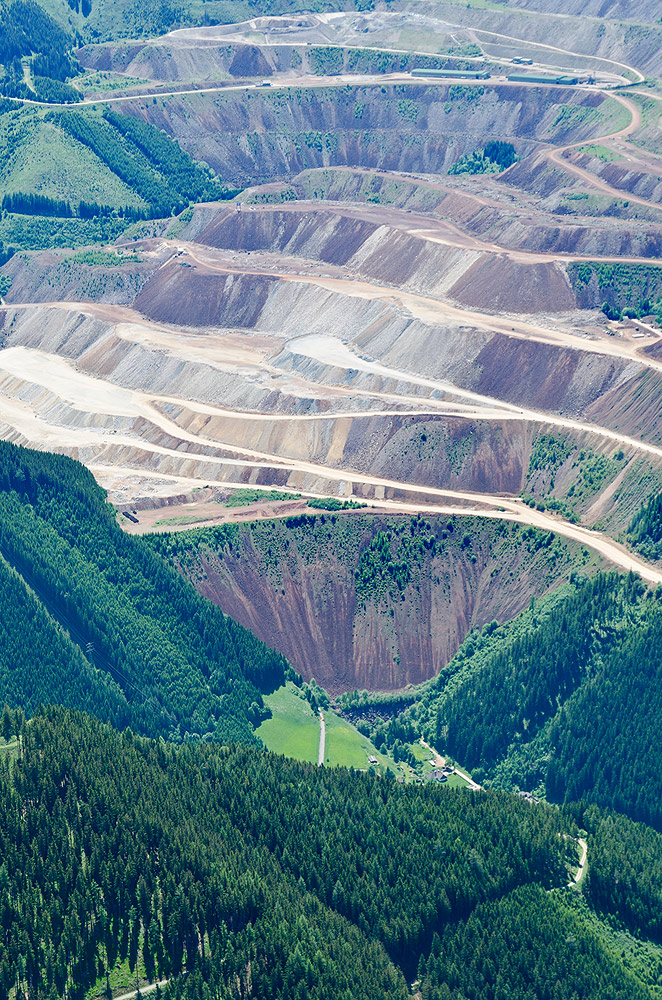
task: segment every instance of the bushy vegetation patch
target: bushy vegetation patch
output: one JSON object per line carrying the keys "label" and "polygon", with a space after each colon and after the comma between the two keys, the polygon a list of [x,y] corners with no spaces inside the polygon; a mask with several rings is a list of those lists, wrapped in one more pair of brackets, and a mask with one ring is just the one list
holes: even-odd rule
{"label": "bushy vegetation patch", "polygon": [[466,154],[450,167],[448,174],[460,174],[465,173],[474,174],[499,172],[511,166],[518,159],[514,147],[511,143],[503,141],[491,141],[483,149]]}
{"label": "bushy vegetation patch", "polygon": [[581,306],[585,308],[600,306],[609,319],[620,319],[625,316],[639,318],[653,313],[662,324],[662,267],[644,264],[620,264],[591,261],[567,265],[568,274]]}

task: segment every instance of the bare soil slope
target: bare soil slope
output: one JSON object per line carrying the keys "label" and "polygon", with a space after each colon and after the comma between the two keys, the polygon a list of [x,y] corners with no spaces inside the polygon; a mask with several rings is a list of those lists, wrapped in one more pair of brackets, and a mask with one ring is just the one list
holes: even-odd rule
{"label": "bare soil slope", "polygon": [[288,657],[293,666],[308,679],[313,676],[333,693],[355,688],[394,689],[432,677],[448,662],[470,630],[497,618],[504,621],[518,613],[536,596],[560,582],[573,568],[577,554],[573,547],[512,526],[496,526],[460,518],[449,519],[327,514],[252,524],[177,535],[177,562],[201,593]]}
{"label": "bare soil slope", "polygon": [[444,172],[462,155],[481,147],[491,138],[516,139],[519,147],[526,151],[539,142],[562,143],[589,138],[607,129],[619,109],[601,94],[561,88],[538,90],[522,87],[486,85],[431,85],[407,83],[397,85],[302,88],[298,90],[245,91],[206,96],[169,97],[160,102],[125,102],[123,112],[144,118],[178,140],[194,157],[205,160],[229,182],[245,183],[257,179],[264,181],[285,178],[306,168],[340,164],[360,165],[392,170]]}

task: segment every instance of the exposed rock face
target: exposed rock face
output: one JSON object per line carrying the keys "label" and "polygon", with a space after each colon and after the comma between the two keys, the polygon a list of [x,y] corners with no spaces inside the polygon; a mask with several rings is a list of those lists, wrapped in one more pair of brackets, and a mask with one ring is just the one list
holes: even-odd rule
{"label": "exposed rock face", "polygon": [[[289,97],[277,90],[268,93],[251,91],[221,93],[212,100],[173,97],[164,103],[127,103],[123,111],[142,117],[168,133],[196,158],[207,161],[227,182],[246,183],[288,178],[305,168],[335,165],[352,165],[400,171],[442,174],[461,156],[483,146],[494,137],[515,141],[519,152],[528,153],[540,143],[560,144],[581,140],[607,129],[615,112],[600,94],[562,89],[539,91],[495,84],[473,89],[459,84],[429,87],[404,84],[337,88],[303,89]],[[563,108],[580,109],[577,115],[562,113]],[[191,101],[197,102],[194,115],[191,111]]]}
{"label": "exposed rock face", "polygon": [[260,522],[194,536],[193,548],[181,560],[181,567],[200,592],[287,657],[304,678],[314,677],[333,693],[354,688],[386,691],[428,679],[447,663],[472,628],[514,616],[527,605],[532,594],[539,596],[571,571],[573,547],[557,541],[546,547],[517,527],[461,518],[445,519],[434,517],[423,519],[351,513]]}

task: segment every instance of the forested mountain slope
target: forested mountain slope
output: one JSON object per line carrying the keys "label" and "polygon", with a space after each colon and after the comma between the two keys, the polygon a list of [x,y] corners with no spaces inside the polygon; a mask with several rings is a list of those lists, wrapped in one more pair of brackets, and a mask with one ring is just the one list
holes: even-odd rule
{"label": "forested mountain slope", "polygon": [[[649,995],[608,954],[579,920],[561,913],[561,898],[541,891],[566,883],[566,857],[574,845],[560,834],[573,826],[558,811],[529,805],[502,793],[475,794],[401,786],[375,777],[318,769],[247,749],[224,749],[216,744],[179,747],[115,733],[88,717],[53,707],[26,722],[18,715],[8,725],[20,731],[16,762],[0,769],[0,920],[4,929],[0,950],[0,994],[4,1000],[16,989],[35,997],[80,997],[120,962],[143,967],[151,978],[191,973],[165,987],[165,998],[235,997],[403,1000],[409,994],[400,967],[413,976],[419,964],[426,997],[475,996],[471,964],[450,963],[455,994],[439,983],[439,935],[444,927],[444,953],[450,956],[466,947],[467,935],[488,935],[495,954],[518,935],[517,961],[536,965],[537,996],[643,998]],[[500,980],[516,982],[512,954]],[[535,955],[554,954],[547,972]],[[490,976],[491,958],[480,974]]]}
{"label": "forested mountain slope", "polygon": [[[427,1000],[488,996],[493,988],[516,990],[530,964],[541,996],[562,978],[560,997],[652,997],[559,896],[542,891],[565,886],[574,857],[575,814],[531,805],[504,792],[480,793],[399,784],[388,778],[297,764],[250,747],[223,747],[220,741],[253,740],[250,723],[261,718],[261,691],[282,682],[286,663],[201,597],[142,540],[124,534],[91,475],[74,461],[5,444],[0,445],[0,578],[4,611],[0,633],[0,697],[19,710],[4,713],[0,746],[0,880],[0,996],[79,997],[124,967],[143,979],[167,978],[166,1000],[236,997],[405,1000],[407,979],[418,977]],[[594,879],[596,905],[652,932],[658,905],[647,886],[608,899],[609,847],[601,846],[602,865]],[[125,729],[123,736],[71,707],[173,742],[144,740]],[[483,936],[490,958],[478,969],[467,953],[468,942]],[[618,599],[629,608],[640,596],[631,582]],[[175,745],[187,730],[215,738]],[[637,873],[642,863],[636,854],[630,866]],[[39,702],[71,706],[39,709]],[[640,851],[648,849],[643,828]]]}
{"label": "forested mountain slope", "polygon": [[[390,721],[376,723],[371,734],[378,746],[424,734],[438,749],[459,759],[480,779],[510,788],[532,790],[560,803],[583,800],[616,810],[662,829],[662,789],[657,762],[662,752],[659,723],[662,712],[660,670],[662,639],[662,612],[659,592],[646,591],[638,578],[601,573],[532,606],[522,616],[500,629],[489,627],[471,634],[445,670],[419,689],[413,704]],[[371,712],[371,698],[348,695],[342,701],[354,719]]]}
{"label": "forested mountain slope", "polygon": [[201,597],[142,542],[121,532],[116,514],[89,472],[69,458],[30,451],[4,442],[0,444],[0,577],[4,612],[0,630],[0,700],[31,713],[41,703],[58,703],[87,710],[118,726],[131,725],[137,732],[180,739],[188,732],[228,740],[254,741],[251,725],[263,716],[261,692],[282,684],[287,662]]}

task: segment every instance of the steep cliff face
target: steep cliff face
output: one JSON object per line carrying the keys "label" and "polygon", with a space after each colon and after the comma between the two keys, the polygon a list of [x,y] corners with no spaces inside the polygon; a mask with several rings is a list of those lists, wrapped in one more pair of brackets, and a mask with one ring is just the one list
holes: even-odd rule
{"label": "steep cliff face", "polygon": [[536,595],[559,583],[581,559],[573,546],[516,525],[457,518],[370,515],[359,513],[307,516],[153,537],[153,544],[172,559],[204,595],[283,654],[305,678],[314,677],[333,693],[354,688],[388,691],[435,675],[447,663],[472,628],[514,617]]}

